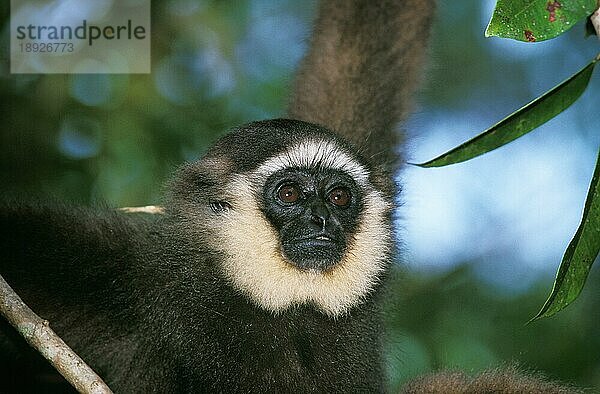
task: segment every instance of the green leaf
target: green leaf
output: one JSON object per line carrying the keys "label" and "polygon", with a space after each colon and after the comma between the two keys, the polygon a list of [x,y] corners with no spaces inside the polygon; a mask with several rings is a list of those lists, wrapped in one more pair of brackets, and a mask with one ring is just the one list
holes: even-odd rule
{"label": "green leaf", "polygon": [[498,0],[494,12],[485,32],[486,37],[495,36],[530,42],[542,41],[556,37],[568,30],[579,21],[593,13],[598,6],[597,0]]}
{"label": "green leaf", "polygon": [[422,167],[439,167],[468,160],[493,150],[510,142],[524,135],[559,114],[571,105],[583,92],[587,86],[598,58],[597,58],[577,73],[568,79],[499,122],[480,134],[447,152],[427,162],[415,165]]}
{"label": "green leaf", "polygon": [[558,271],[551,294],[539,312],[532,320],[553,315],[566,307],[578,297],[583,287],[591,267],[597,257],[600,249],[600,150],[596,166],[586,200],[582,220],[573,238],[567,248]]}

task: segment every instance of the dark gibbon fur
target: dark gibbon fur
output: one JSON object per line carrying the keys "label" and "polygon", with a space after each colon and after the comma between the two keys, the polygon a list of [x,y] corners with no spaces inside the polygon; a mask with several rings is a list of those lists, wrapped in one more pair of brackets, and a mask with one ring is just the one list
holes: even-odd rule
{"label": "dark gibbon fur", "polygon": [[325,1],[321,4],[309,50],[301,64],[291,97],[289,112],[290,117],[327,126],[353,145],[365,157],[387,171],[389,182],[400,161],[398,150],[402,141],[402,134],[397,131],[397,124],[412,110],[412,95],[421,78],[428,44],[430,27],[434,16],[435,1],[411,0],[400,1],[388,0],[384,1],[353,1],[352,7],[342,1]]}
{"label": "dark gibbon fur", "polygon": [[525,373],[513,366],[488,370],[473,377],[468,376],[461,371],[446,371],[418,378],[404,386],[401,391],[402,394],[419,394],[423,393],[436,394],[476,394],[483,393],[516,394],[524,393],[531,394],[580,394],[585,391],[569,386],[548,380],[543,376],[529,372]]}
{"label": "dark gibbon fur", "polygon": [[[310,48],[299,70],[290,101],[288,118],[256,122],[235,129],[219,141],[198,161],[181,166],[168,185],[164,215],[129,214],[105,207],[87,208],[55,204],[26,204],[18,202],[0,204],[0,273],[10,285],[117,393],[284,392],[383,392],[386,381],[383,368],[381,303],[393,251],[391,220],[396,190],[392,176],[401,162],[397,152],[402,137],[394,128],[411,109],[411,97],[420,78],[434,9],[434,0],[344,1],[324,1],[317,16]],[[0,319],[0,393],[67,392],[71,389],[16,333],[4,320]],[[509,371],[497,390],[461,375],[444,374],[414,382],[405,392],[516,392],[525,387],[555,387]]]}

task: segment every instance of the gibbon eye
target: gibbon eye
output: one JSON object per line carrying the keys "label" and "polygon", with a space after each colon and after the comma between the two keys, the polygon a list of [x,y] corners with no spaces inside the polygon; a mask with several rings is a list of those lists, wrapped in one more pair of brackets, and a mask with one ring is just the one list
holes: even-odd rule
{"label": "gibbon eye", "polygon": [[300,196],[300,192],[297,186],[292,184],[286,184],[281,186],[278,192],[278,196],[279,200],[285,203],[294,203],[298,200]]}
{"label": "gibbon eye", "polygon": [[339,187],[334,189],[330,192],[328,197],[331,202],[335,205],[341,207],[345,207],[350,203],[351,197],[350,191],[345,188]]}

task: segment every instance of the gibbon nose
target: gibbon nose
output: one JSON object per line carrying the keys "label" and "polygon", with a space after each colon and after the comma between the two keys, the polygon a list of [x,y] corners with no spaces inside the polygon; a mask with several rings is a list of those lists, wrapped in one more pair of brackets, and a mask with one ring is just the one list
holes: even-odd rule
{"label": "gibbon nose", "polygon": [[329,212],[326,207],[322,204],[314,204],[311,209],[311,221],[320,226],[318,227],[324,228],[329,217]]}

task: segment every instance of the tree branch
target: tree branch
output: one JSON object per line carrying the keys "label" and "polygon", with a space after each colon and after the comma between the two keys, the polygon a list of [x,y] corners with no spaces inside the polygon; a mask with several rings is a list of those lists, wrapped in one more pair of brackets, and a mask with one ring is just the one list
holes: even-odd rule
{"label": "tree branch", "polygon": [[42,319],[33,312],[12,289],[0,275],[0,312],[17,331],[25,338],[27,342],[48,360],[63,377],[81,393],[90,394],[111,394],[112,392],[100,377],[59,337],[50,329],[48,321]]}

